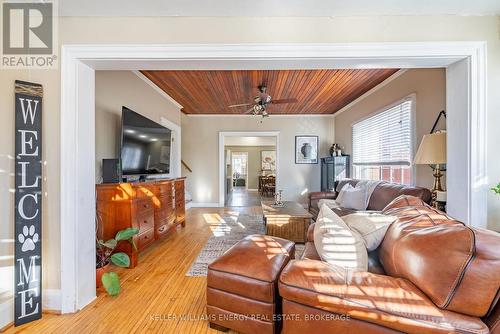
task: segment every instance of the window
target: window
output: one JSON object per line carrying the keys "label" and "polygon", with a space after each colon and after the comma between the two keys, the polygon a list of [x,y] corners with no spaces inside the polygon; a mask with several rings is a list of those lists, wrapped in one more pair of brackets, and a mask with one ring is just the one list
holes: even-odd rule
{"label": "window", "polygon": [[236,153],[232,153],[232,167],[233,177],[237,172],[238,176],[236,177],[246,176],[247,172],[247,159],[248,155],[247,152],[234,152]]}
{"label": "window", "polygon": [[353,140],[353,167],[354,177],[362,179],[382,180],[409,185],[413,183],[413,170],[412,166],[413,150],[413,130],[412,111],[415,101],[414,94],[386,108],[380,112],[356,123],[352,126]]}

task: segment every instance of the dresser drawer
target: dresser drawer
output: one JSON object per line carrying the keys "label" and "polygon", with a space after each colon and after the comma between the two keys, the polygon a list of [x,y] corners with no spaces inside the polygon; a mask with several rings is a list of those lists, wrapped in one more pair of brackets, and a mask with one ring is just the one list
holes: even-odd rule
{"label": "dresser drawer", "polygon": [[171,194],[172,192],[173,182],[171,181],[165,181],[160,183],[159,183],[157,187],[157,192],[161,194]]}
{"label": "dresser drawer", "polygon": [[154,236],[154,229],[151,229],[147,231],[138,235],[137,242],[137,247],[139,251],[140,251],[146,248],[153,243],[155,239]]}
{"label": "dresser drawer", "polygon": [[181,203],[185,201],[184,193],[180,193],[182,194],[176,195],[176,203]]}
{"label": "dresser drawer", "polygon": [[184,181],[175,181],[175,186],[176,190],[179,189],[183,189],[184,187]]}
{"label": "dresser drawer", "polygon": [[154,206],[152,200],[149,198],[142,198],[135,201],[134,202],[135,207],[136,215],[143,215],[148,213],[153,210],[154,210]]}
{"label": "dresser drawer", "polygon": [[166,194],[159,197],[158,196],[158,200],[160,204],[157,208],[157,209],[162,210],[169,208],[172,208],[173,204],[173,196],[170,194]]}
{"label": "dresser drawer", "polygon": [[149,211],[151,212],[145,214],[139,215],[136,216],[136,225],[139,230],[139,234],[143,233],[151,229],[153,229],[154,225],[154,215],[153,211]]}
{"label": "dresser drawer", "polygon": [[159,239],[166,236],[172,228],[175,225],[171,224],[164,224],[156,228],[155,229],[155,238],[158,239]]}
{"label": "dresser drawer", "polygon": [[168,221],[172,220],[175,215],[175,211],[171,208],[167,208],[167,209],[159,211],[155,211],[155,215],[154,216],[157,227],[158,226],[163,224],[163,221]]}

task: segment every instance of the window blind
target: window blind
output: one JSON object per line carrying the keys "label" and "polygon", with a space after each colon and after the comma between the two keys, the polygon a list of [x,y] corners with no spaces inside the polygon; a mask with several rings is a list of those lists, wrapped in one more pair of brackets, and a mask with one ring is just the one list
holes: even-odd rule
{"label": "window blind", "polygon": [[412,122],[411,114],[413,99],[408,98],[397,104],[373,116],[367,118],[354,124],[352,128],[353,141],[353,166],[410,166],[412,162]]}

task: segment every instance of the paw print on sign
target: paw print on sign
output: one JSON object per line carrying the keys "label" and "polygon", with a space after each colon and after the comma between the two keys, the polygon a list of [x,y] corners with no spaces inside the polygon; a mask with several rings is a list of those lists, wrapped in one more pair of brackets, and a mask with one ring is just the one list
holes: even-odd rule
{"label": "paw print on sign", "polygon": [[35,228],[32,224],[29,228],[26,226],[23,227],[23,232],[18,235],[18,239],[22,246],[21,250],[24,252],[30,251],[35,249],[35,243],[39,242],[39,237],[38,233],[35,233]]}

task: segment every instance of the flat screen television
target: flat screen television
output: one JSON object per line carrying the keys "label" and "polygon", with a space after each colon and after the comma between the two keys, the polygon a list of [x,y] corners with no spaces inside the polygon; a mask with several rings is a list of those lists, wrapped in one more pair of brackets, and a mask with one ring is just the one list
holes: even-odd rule
{"label": "flat screen television", "polygon": [[171,142],[171,130],[131,110],[126,107],[122,107],[121,156],[121,168],[123,176],[161,174],[168,174],[170,170]]}

